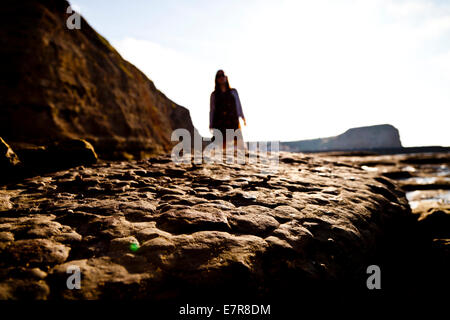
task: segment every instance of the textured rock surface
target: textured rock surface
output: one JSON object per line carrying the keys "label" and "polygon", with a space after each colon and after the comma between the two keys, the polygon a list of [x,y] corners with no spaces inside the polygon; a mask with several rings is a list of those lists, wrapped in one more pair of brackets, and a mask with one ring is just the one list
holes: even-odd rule
{"label": "textured rock surface", "polygon": [[448,273],[450,269],[450,152],[439,153],[357,156],[323,156],[331,161],[338,161],[358,166],[369,172],[377,173],[389,178],[394,179],[396,184],[405,191],[411,208],[414,220],[414,230],[410,237],[409,242],[403,251],[410,251],[410,257],[406,257],[406,261],[398,261],[410,269],[411,276],[416,279],[412,289],[417,291],[418,295],[427,291],[427,295],[433,295],[433,300],[448,296],[447,291],[450,286],[450,277]]}
{"label": "textured rock surface", "polygon": [[356,165],[367,171],[380,174],[391,179],[395,179],[397,185],[405,191],[411,206],[412,213],[416,215],[419,221],[423,221],[435,215],[447,215],[441,222],[447,221],[443,224],[437,222],[432,229],[436,231],[442,229],[447,230],[446,237],[450,237],[450,211],[449,207],[450,203],[450,153],[436,153],[432,154],[414,154],[367,156],[335,156],[327,157],[324,153],[323,157],[332,160],[336,160],[347,163],[350,165]]}
{"label": "textured rock surface", "polygon": [[[263,175],[259,164],[226,164],[174,165],[167,156],[145,161],[96,164],[90,167],[79,167],[5,186],[0,192],[0,296],[11,299],[26,297],[43,299],[68,298],[143,298],[158,300],[204,296],[230,295],[237,297],[293,296],[291,290],[307,293],[313,287],[338,283],[350,288],[365,286],[367,268],[391,229],[396,229],[410,213],[407,201],[402,192],[388,180],[350,165],[299,154],[282,154],[277,175]],[[67,267],[77,265],[82,273],[81,290],[67,290]]]}
{"label": "textured rock surface", "polygon": [[284,150],[293,152],[322,151],[345,150],[357,150],[380,149],[398,149],[402,147],[398,130],[391,125],[385,124],[381,125],[353,128],[352,128],[337,136],[324,138],[289,142],[282,142],[280,145]]}
{"label": "textured rock surface", "polygon": [[169,150],[171,131],[176,128],[187,128],[193,135],[194,129],[188,110],[169,100],[142,72],[126,61],[82,18],[80,30],[69,30],[66,26],[68,2],[61,0],[31,1],[18,1],[6,0],[0,2],[0,60],[7,62],[2,69],[0,84],[0,136],[9,142],[23,142],[44,145],[65,139],[85,139],[92,143],[101,158],[139,157],[143,154]]}

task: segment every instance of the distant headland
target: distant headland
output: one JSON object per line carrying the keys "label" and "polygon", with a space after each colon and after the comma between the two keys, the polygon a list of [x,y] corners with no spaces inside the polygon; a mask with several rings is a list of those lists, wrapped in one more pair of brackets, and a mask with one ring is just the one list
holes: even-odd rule
{"label": "distant headland", "polygon": [[383,154],[413,153],[422,152],[445,152],[450,151],[450,147],[434,146],[403,147],[400,138],[399,130],[390,124],[377,125],[352,128],[339,135],[330,137],[314,139],[282,142],[280,144],[280,150],[294,152],[303,152],[307,153],[314,152],[361,152]]}

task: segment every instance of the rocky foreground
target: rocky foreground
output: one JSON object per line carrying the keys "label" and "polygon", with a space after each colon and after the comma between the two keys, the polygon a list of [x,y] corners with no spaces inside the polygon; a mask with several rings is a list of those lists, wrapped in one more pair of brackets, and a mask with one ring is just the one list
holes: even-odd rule
{"label": "rocky foreground", "polygon": [[[282,153],[277,174],[263,174],[260,164],[190,164],[176,165],[166,156],[143,161],[121,162],[105,162],[30,178],[3,186],[0,191],[0,299],[50,299],[143,298],[158,301],[227,295],[253,297],[295,296],[292,292],[305,292],[312,288],[343,288],[366,291],[367,266],[383,262],[384,248],[392,246],[408,226],[411,212],[403,191],[390,179],[363,169],[359,166],[311,155]],[[67,289],[68,269],[77,265],[81,271],[81,289]]]}
{"label": "rocky foreground", "polygon": [[436,153],[388,155],[354,156],[349,155],[326,157],[330,160],[340,161],[353,165],[359,166],[364,170],[390,178],[395,180],[395,183],[405,192],[414,216],[417,220],[419,227],[431,237],[436,244],[441,243],[446,244],[447,248],[450,243],[450,153]]}
{"label": "rocky foreground", "polygon": [[409,202],[413,219],[410,234],[405,236],[405,241],[398,249],[393,260],[397,268],[403,268],[402,274],[405,282],[396,274],[394,281],[395,285],[399,287],[399,294],[396,299],[404,297],[409,292],[409,303],[412,296],[422,305],[426,299],[434,303],[438,300],[448,301],[448,288],[450,288],[450,230],[450,153],[446,152],[432,153],[399,154],[395,155],[357,155],[348,154],[320,155],[325,159],[342,162],[360,167],[364,170],[389,178],[404,191]]}

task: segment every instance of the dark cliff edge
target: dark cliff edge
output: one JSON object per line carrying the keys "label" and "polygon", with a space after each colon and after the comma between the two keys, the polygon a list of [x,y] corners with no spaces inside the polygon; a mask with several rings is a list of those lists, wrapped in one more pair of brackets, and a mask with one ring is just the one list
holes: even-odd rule
{"label": "dark cliff edge", "polygon": [[192,134],[197,134],[187,109],[168,99],[142,72],[121,57],[117,51],[81,17],[81,29],[68,29],[65,22],[71,14],[66,13],[69,3],[63,0],[41,1],[7,1],[0,2],[0,59],[5,62],[0,79],[0,135],[14,150],[22,148],[22,144],[45,145],[70,139],[85,139],[93,145],[100,158],[107,159],[123,159],[138,158],[170,150],[172,144],[170,140],[171,132],[177,128],[185,128]]}

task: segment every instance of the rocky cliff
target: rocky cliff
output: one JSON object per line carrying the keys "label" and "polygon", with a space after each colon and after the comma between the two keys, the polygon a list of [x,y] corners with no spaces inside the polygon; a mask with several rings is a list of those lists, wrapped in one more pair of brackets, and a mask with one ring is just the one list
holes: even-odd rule
{"label": "rocky cliff", "polygon": [[40,145],[67,139],[85,139],[91,143],[102,158],[121,157],[125,154],[138,157],[142,154],[170,150],[170,134],[174,128],[186,128],[193,134],[195,130],[187,109],[174,103],[156,88],[152,81],[130,63],[121,58],[117,51],[82,18],[81,29],[68,30],[65,22],[70,15],[66,13],[69,3],[63,0],[27,1],[0,1],[0,59],[4,62],[0,79],[0,136],[12,146],[21,141]]}
{"label": "rocky cliff", "polygon": [[352,128],[340,135],[332,137],[299,141],[283,142],[279,146],[286,151],[299,152],[335,151],[383,149],[397,149],[402,147],[398,130],[391,125],[385,124],[384,125],[380,125]]}

